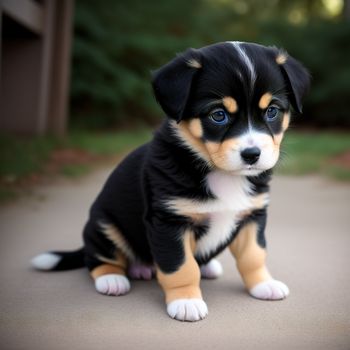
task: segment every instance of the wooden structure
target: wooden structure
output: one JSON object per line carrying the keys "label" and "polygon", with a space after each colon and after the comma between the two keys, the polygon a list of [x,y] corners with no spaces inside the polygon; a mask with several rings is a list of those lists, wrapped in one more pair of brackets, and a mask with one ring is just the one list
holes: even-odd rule
{"label": "wooden structure", "polygon": [[73,0],[0,0],[0,122],[0,132],[34,135],[40,135],[48,133],[59,135],[64,134],[67,122],[69,85],[70,55],[72,31]]}

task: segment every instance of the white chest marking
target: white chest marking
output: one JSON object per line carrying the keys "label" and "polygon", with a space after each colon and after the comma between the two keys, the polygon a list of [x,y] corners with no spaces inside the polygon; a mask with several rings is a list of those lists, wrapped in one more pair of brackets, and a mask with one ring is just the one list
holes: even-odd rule
{"label": "white chest marking", "polygon": [[251,197],[251,187],[249,182],[245,177],[237,176],[233,176],[220,171],[216,171],[209,174],[207,178],[207,183],[210,190],[217,197],[212,202],[210,206],[212,210],[208,211],[209,217],[209,227],[208,232],[197,241],[196,250],[196,255],[206,255],[217,248],[220,245],[228,241],[233,231],[236,228],[240,212],[253,208]]}
{"label": "white chest marking", "polygon": [[184,198],[175,198],[167,200],[164,204],[173,212],[199,221],[203,218],[209,219],[209,224],[208,231],[196,241],[196,250],[195,254],[198,256],[205,256],[216,250],[220,246],[228,241],[232,233],[237,227],[238,222],[242,219],[242,215],[254,209],[263,208],[268,202],[268,197],[267,193],[254,196],[251,183],[243,176],[232,175],[223,171],[213,171],[207,177],[206,181],[208,189],[216,198],[207,200],[199,200]]}
{"label": "white chest marking", "polygon": [[210,173],[207,177],[207,184],[211,192],[217,197],[216,201],[221,204],[221,211],[225,211],[238,212],[244,210],[251,206],[251,200],[252,190],[250,182],[243,176],[238,176],[232,175],[222,171],[215,171]]}

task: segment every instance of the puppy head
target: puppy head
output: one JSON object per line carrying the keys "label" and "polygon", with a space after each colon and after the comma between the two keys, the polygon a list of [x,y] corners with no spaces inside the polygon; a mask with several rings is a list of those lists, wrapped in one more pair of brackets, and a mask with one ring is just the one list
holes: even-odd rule
{"label": "puppy head", "polygon": [[302,113],[302,100],[309,87],[309,76],[305,68],[288,54],[273,47],[266,47],[251,43],[227,42],[208,46],[198,50],[190,49],[177,57],[154,73],[152,82],[155,95],[157,100],[169,118],[173,119],[172,126],[175,132],[182,142],[213,167],[243,175],[253,176],[272,168],[278,160],[280,146],[284,133],[288,127],[292,111]]}

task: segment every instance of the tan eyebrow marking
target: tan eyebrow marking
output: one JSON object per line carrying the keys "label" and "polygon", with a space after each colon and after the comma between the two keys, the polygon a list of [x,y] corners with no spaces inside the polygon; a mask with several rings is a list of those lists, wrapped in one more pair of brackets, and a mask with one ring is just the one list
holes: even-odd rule
{"label": "tan eyebrow marking", "polygon": [[238,106],[236,100],[234,98],[230,97],[226,96],[228,97],[224,97],[222,100],[223,105],[224,105],[228,112],[233,113],[234,113],[238,110]]}
{"label": "tan eyebrow marking", "polygon": [[260,109],[266,109],[269,105],[272,99],[272,94],[268,92],[264,94],[263,94],[260,99],[258,105]]}
{"label": "tan eyebrow marking", "polygon": [[277,57],[276,58],[276,63],[280,65],[284,64],[287,60],[287,55],[283,54],[284,53],[279,53]]}
{"label": "tan eyebrow marking", "polygon": [[198,60],[194,59],[190,59],[187,61],[187,65],[190,67],[200,69],[198,68],[202,68],[202,66],[200,62]]}

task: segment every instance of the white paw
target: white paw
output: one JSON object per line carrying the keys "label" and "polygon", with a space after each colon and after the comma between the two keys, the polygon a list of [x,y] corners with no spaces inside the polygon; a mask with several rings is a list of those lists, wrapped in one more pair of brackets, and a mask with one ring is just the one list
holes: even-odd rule
{"label": "white paw", "polygon": [[223,274],[223,269],[221,264],[218,260],[214,259],[211,259],[207,264],[203,265],[200,266],[201,276],[202,278],[213,279],[217,278]]}
{"label": "white paw", "polygon": [[191,321],[191,322],[200,320],[205,318],[208,313],[208,309],[206,303],[201,299],[178,299],[171,302],[167,305],[167,309],[168,315],[172,318],[182,321]]}
{"label": "white paw", "polygon": [[116,296],[123,295],[129,292],[130,288],[130,282],[125,276],[116,274],[106,274],[96,278],[95,283],[95,287],[98,292],[103,294]]}
{"label": "white paw", "polygon": [[277,280],[272,279],[267,281],[258,284],[251,289],[250,289],[249,293],[254,297],[258,299],[269,300],[278,300],[286,298],[289,294],[289,288],[283,283]]}

